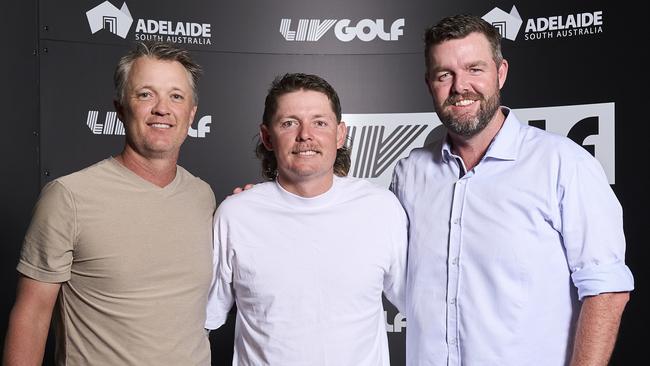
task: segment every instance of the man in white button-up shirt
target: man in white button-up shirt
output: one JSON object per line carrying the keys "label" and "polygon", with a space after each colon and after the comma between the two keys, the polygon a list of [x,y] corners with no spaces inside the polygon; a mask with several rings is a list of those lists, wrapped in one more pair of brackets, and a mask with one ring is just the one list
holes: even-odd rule
{"label": "man in white button-up shirt", "polygon": [[415,150],[396,167],[392,187],[409,216],[409,252],[406,313],[408,321],[407,342],[407,366],[441,365],[514,366],[606,365],[613,349],[622,313],[633,286],[633,277],[624,261],[625,241],[622,229],[622,211],[598,162],[582,148],[566,138],[521,124],[512,111],[500,105],[500,91],[506,80],[508,64],[501,54],[499,32],[487,22],[475,16],[452,16],[444,19],[426,32],[426,81],[438,116],[448,131],[444,137],[423,148]]}

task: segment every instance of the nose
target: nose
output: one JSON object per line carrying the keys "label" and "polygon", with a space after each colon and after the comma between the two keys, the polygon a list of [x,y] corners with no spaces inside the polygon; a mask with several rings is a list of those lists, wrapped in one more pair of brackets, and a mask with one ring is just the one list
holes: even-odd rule
{"label": "nose", "polygon": [[467,77],[466,77],[461,73],[456,73],[456,75],[454,75],[452,88],[455,93],[462,94],[468,91],[469,91],[469,81]]}
{"label": "nose", "polygon": [[308,123],[300,123],[299,127],[298,128],[298,133],[296,137],[297,142],[298,141],[307,141],[312,139],[312,128],[310,124]]}
{"label": "nose", "polygon": [[162,116],[170,114],[169,104],[169,101],[165,98],[157,97],[152,109],[152,114]]}

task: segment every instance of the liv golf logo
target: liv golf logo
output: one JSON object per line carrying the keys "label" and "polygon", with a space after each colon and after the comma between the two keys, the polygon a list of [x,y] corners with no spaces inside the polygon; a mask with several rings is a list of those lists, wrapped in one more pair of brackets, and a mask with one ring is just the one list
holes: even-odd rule
{"label": "liv golf logo", "polygon": [[[389,187],[393,169],[399,159],[407,156],[412,149],[422,146],[443,136],[445,132],[440,121],[435,113],[399,113],[397,114],[347,114],[342,117],[348,127],[348,145],[351,149],[351,164],[350,175],[370,180],[382,186]],[[599,160],[608,178],[610,184],[614,184],[615,171],[614,158],[614,102],[597,104],[521,109],[513,110],[521,122],[547,131],[566,136],[584,148]]]}
{"label": "liv golf logo", "polygon": [[[86,124],[92,133],[96,135],[125,135],[125,129],[122,121],[117,116],[116,112],[112,111],[106,112],[103,122],[99,120],[99,111],[89,109],[87,117]],[[199,119],[199,120],[196,124],[196,129],[190,125],[188,131],[188,136],[196,138],[205,138],[206,134],[210,132],[211,119],[211,115],[206,115]]]}

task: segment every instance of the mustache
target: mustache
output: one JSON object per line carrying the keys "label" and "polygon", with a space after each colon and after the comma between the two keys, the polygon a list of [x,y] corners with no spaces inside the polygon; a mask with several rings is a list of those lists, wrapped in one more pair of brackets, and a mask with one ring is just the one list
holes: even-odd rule
{"label": "mustache", "polygon": [[292,153],[297,153],[311,150],[320,153],[321,151],[320,147],[316,144],[310,143],[301,143],[295,145],[292,150]]}
{"label": "mustache", "polygon": [[451,95],[450,97],[446,99],[443,105],[446,106],[450,106],[460,101],[468,99],[475,100],[483,100],[482,96],[480,94],[471,92],[465,92],[467,93],[457,94]]}

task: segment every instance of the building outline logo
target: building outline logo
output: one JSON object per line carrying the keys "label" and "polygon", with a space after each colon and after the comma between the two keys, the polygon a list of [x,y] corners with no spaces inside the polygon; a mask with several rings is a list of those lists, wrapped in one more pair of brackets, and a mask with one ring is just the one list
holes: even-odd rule
{"label": "building outline logo", "polygon": [[502,37],[512,41],[515,40],[523,23],[523,21],[516,7],[514,4],[509,14],[498,7],[496,7],[482,17],[486,21],[494,26],[498,30]]}
{"label": "building outline logo", "polygon": [[97,33],[100,29],[105,29],[114,34],[124,39],[125,40],[133,22],[133,18],[125,1],[120,9],[119,9],[108,1],[104,1],[104,2],[89,10],[86,13],[87,20],[92,33],[93,34]]}

